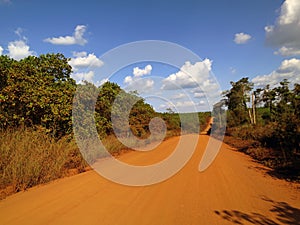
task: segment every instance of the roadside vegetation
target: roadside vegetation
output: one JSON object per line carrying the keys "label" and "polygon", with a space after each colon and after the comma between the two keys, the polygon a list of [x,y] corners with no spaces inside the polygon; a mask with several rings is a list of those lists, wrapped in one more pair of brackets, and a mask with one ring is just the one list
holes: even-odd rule
{"label": "roadside vegetation", "polygon": [[[156,112],[148,103],[135,92],[125,92],[116,83],[107,82],[98,87],[91,83],[85,82],[78,84],[71,78],[72,68],[68,63],[69,59],[60,54],[48,54],[37,56],[30,56],[19,61],[10,58],[4,55],[0,56],[0,199],[10,194],[59,178],[79,173],[90,169],[89,164],[94,162],[97,158],[106,156],[105,152],[97,151],[91,148],[90,136],[94,131],[110,153],[114,155],[130,150],[117,139],[116,132],[123,138],[127,138],[129,131],[145,145],[152,141],[156,141],[156,136],[149,140],[150,133],[149,122],[156,117],[162,118],[165,122],[167,131],[165,138],[181,135],[181,118],[189,125],[184,133],[200,133],[199,124],[195,123],[193,115],[188,113],[182,114],[175,113],[170,109],[163,113]],[[272,89],[268,86],[264,88],[253,90],[253,86],[246,77],[236,82],[231,82],[232,88],[224,93],[224,100],[216,104],[214,108],[214,129],[221,131],[225,129],[225,114],[227,114],[227,124],[225,141],[250,155],[259,161],[279,172],[288,176],[292,179],[299,179],[300,173],[300,144],[300,85],[296,84],[291,89],[289,83],[286,79]],[[201,129],[209,122],[210,112],[200,112],[198,116]],[[80,152],[75,139],[75,135],[83,141],[88,151]],[[78,126],[72,122],[74,118],[79,118],[80,125],[74,134],[73,126]],[[113,109],[115,115],[114,125],[118,128],[114,130],[111,115]],[[91,129],[90,123],[96,124],[96,131]],[[128,111],[128,119],[121,117]],[[129,129],[124,122],[129,123]],[[76,104],[76,111],[72,108]],[[159,130],[161,127],[153,127]]]}
{"label": "roadside vegetation", "polygon": [[236,82],[231,82],[232,86],[230,90],[224,92],[224,98],[221,104],[219,102],[218,107],[227,108],[227,123],[226,136],[224,141],[252,156],[253,158],[269,167],[273,168],[274,174],[289,179],[296,180],[300,180],[300,84],[294,84],[293,88],[289,84],[288,80],[284,80],[271,89],[268,84],[266,87],[253,90],[253,85],[247,78],[243,78]]}
{"label": "roadside vegetation", "polygon": [[[130,131],[140,140],[144,140],[143,144],[148,144],[147,138],[150,136],[149,123],[152,118],[159,117],[165,121],[167,129],[166,138],[181,134],[180,115],[191,124],[186,132],[199,132],[199,128],[189,114],[179,115],[171,110],[165,113],[158,113],[135,92],[128,93],[123,90],[115,83],[107,82],[101,86],[97,87],[93,84],[86,82],[78,84],[71,78],[72,68],[68,63],[69,59],[61,54],[48,54],[37,56],[30,56],[19,61],[10,58],[4,55],[0,55],[0,199],[8,195],[36,185],[46,183],[55,179],[89,170],[89,163],[94,162],[97,158],[106,156],[99,151],[94,151],[91,147],[84,158],[75,141],[73,129],[73,118],[84,114],[80,119],[80,127],[77,134],[84,141],[88,140],[91,133],[91,122],[95,122],[97,135],[111,154],[117,155],[126,150],[130,150],[116,138],[111,119],[112,106],[118,116],[122,116],[122,112],[129,109],[129,121]],[[123,119],[114,121],[118,126],[120,135],[126,137],[129,131],[122,127]],[[197,114],[202,128],[205,124],[210,112]],[[76,105],[76,112],[72,111],[73,107],[73,100]],[[97,94],[96,102],[92,100],[95,93]],[[73,99],[76,92],[79,100]],[[154,136],[150,141],[156,141]],[[87,146],[91,143],[86,142]],[[119,101],[115,102],[118,97]]]}

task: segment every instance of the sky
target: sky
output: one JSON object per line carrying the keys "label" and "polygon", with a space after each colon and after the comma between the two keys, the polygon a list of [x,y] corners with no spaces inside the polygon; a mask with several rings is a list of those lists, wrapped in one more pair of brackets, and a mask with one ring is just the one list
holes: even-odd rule
{"label": "sky", "polygon": [[[269,83],[272,87],[285,78],[292,83],[300,83],[300,0],[206,0],[166,1],[156,0],[148,1],[140,0],[118,1],[114,0],[106,1],[74,1],[0,0],[0,54],[7,55],[17,60],[32,55],[51,53],[62,53],[69,58],[73,71],[72,76],[78,83],[85,79],[98,85],[107,80],[115,82],[128,91],[137,90],[157,111],[163,111],[170,107],[180,111],[206,111],[220,96],[220,91],[230,89],[230,81],[236,81],[245,76],[257,87],[263,87]],[[122,61],[120,57],[134,58],[137,46],[144,56],[156,51],[157,57],[176,58],[178,63],[169,63],[168,60],[157,61],[155,57],[148,60]],[[113,65],[118,65],[113,74],[102,74]],[[198,57],[190,56],[183,56],[188,51]]]}

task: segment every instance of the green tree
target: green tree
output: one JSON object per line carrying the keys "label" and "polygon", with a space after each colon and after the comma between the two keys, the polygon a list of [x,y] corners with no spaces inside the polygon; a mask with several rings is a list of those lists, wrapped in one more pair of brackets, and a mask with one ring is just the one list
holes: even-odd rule
{"label": "green tree", "polygon": [[[119,85],[111,82],[107,82],[98,88],[99,92],[95,108],[96,113],[98,114],[98,118],[97,123],[102,125],[99,126],[104,133],[108,135],[116,132],[120,135],[126,137],[129,131],[128,126],[135,136],[143,138],[149,134],[149,123],[151,119],[156,115],[154,109],[149,104],[145,103],[145,100],[139,96],[136,92],[130,92],[128,93],[121,89]],[[112,121],[112,115],[114,119],[114,126],[115,130],[113,130]]]}
{"label": "green tree", "polygon": [[[278,145],[282,152],[285,162],[287,162],[289,158],[294,154],[292,153],[299,149],[299,117],[296,111],[295,104],[293,104],[297,98],[297,94],[289,89],[289,84],[288,80],[284,79],[280,84],[281,85],[273,89],[276,94],[276,102],[274,112],[274,118],[276,126],[274,136],[277,140]],[[297,83],[295,86],[297,92]]]}
{"label": "green tree", "polygon": [[248,76],[247,78],[243,78],[236,82],[229,82],[232,86],[232,88],[224,93],[224,97],[226,97],[226,106],[228,107],[229,113],[229,119],[228,124],[231,126],[237,126],[242,124],[249,123],[252,121],[252,116],[247,104],[250,102],[250,92],[253,88],[253,84],[250,82]]}
{"label": "green tree", "polygon": [[71,67],[68,63],[68,59],[61,54],[49,54],[38,56],[30,56],[19,61],[13,60],[9,60],[5,57],[1,57],[1,88],[0,92],[1,106],[0,118],[3,127],[11,126],[16,127],[21,125],[26,126],[41,126],[49,132],[58,137],[71,132],[71,118],[72,100],[76,87],[75,81],[70,77],[71,71]]}

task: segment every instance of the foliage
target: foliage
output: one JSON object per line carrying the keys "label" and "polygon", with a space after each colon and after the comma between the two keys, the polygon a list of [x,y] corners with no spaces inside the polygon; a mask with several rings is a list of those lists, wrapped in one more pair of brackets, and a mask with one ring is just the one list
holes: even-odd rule
{"label": "foliage", "polygon": [[[65,175],[71,169],[82,171],[87,164],[81,154],[88,154],[84,157],[90,164],[98,157],[103,155],[104,151],[92,148],[94,140],[90,139],[91,134],[99,135],[109,152],[116,154],[126,147],[118,141],[114,135],[111,117],[113,105],[117,110],[117,114],[128,110],[128,116],[125,121],[129,124],[129,128],[138,138],[146,138],[149,134],[149,123],[152,118],[158,115],[153,108],[134,92],[126,93],[116,83],[107,82],[99,87],[87,82],[76,84],[71,77],[71,67],[68,63],[69,59],[65,58],[62,54],[48,54],[37,56],[30,56],[19,61],[10,58],[4,55],[0,56],[0,126],[1,132],[0,141],[0,190],[8,186],[13,187],[13,192],[25,189],[37,184],[46,182]],[[74,140],[73,125],[78,131],[77,135],[83,140],[87,152],[79,152]],[[73,124],[72,118],[77,118],[78,124]],[[117,97],[121,100],[115,103]],[[73,99],[75,92],[77,97]]]}
{"label": "foliage", "polygon": [[[293,91],[290,89],[288,80],[285,79],[276,86],[271,89],[269,85],[264,88],[256,89],[253,93],[256,102],[252,101],[252,106],[254,105],[255,109],[258,105],[264,106],[255,110],[253,116],[257,117],[257,124],[250,124],[246,117],[246,112],[251,110],[249,108],[250,102],[245,96],[245,92],[241,91],[242,87],[246,86],[245,90],[252,91],[251,86],[246,78],[242,78],[239,82],[232,82],[232,88],[225,93],[226,101],[228,108],[228,113],[229,119],[227,132],[241,139],[257,141],[262,148],[272,148],[276,157],[276,166],[283,167],[299,164],[300,142],[300,116],[299,112],[300,96],[300,85],[295,83]],[[250,96],[249,92],[246,96]]]}
{"label": "foliage", "polygon": [[236,82],[231,82],[229,83],[233,86],[230,90],[226,91],[223,93],[226,98],[226,99],[225,103],[228,108],[229,113],[228,118],[228,122],[229,126],[236,126],[245,124],[250,122],[251,118],[249,118],[249,114],[248,105],[247,105],[250,100],[249,94],[253,87],[253,84],[249,82],[249,78],[247,77],[248,78],[243,78]]}
{"label": "foliage", "polygon": [[70,76],[71,72],[71,67],[68,63],[68,59],[61,54],[48,54],[37,57],[31,56],[19,61],[10,59],[6,56],[0,56],[0,71],[1,75],[0,98],[1,107],[0,114],[0,121],[3,128],[12,127],[17,127],[21,125],[30,127],[31,126],[39,125],[44,128],[47,132],[52,134],[57,137],[61,137],[70,132],[71,122],[72,99],[76,87],[75,82]]}

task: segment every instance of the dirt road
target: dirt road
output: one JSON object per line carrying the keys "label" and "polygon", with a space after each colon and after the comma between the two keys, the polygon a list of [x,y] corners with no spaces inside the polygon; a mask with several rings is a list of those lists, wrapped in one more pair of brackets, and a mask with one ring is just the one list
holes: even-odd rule
{"label": "dirt road", "polygon": [[[63,179],[13,195],[0,202],[0,224],[6,225],[13,224],[39,224],[76,224],[143,225],[199,225],[250,224],[265,225],[288,224],[300,224],[300,189],[296,186],[269,176],[267,169],[254,162],[247,156],[235,151],[225,144],[221,148],[220,152],[213,164],[206,171],[199,173],[198,166],[209,136],[201,136],[197,149],[189,163],[173,177],[161,183],[143,187],[132,187],[116,184],[109,181],[92,171]],[[178,141],[178,136],[163,142],[156,150],[141,153],[133,152],[126,153],[120,157],[120,160],[140,165],[155,163],[168,156]]]}
{"label": "dirt road", "polygon": [[205,135],[208,134],[209,130],[213,127],[212,126],[214,119],[213,117],[210,117],[208,121],[206,126],[201,133],[201,134]]}

